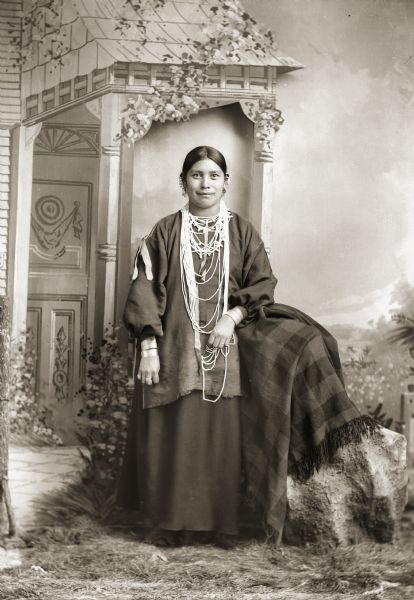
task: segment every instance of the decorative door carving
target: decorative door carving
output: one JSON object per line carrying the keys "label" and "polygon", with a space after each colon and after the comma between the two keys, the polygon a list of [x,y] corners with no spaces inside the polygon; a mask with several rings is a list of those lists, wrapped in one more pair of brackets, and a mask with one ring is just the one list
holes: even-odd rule
{"label": "decorative door carving", "polygon": [[89,270],[92,184],[67,181],[35,180],[33,184],[29,272],[28,324],[37,355],[37,376],[36,387],[40,403],[49,408],[55,428],[69,441],[74,430],[74,417],[78,410],[77,392],[83,380],[84,370],[83,350],[85,345]]}

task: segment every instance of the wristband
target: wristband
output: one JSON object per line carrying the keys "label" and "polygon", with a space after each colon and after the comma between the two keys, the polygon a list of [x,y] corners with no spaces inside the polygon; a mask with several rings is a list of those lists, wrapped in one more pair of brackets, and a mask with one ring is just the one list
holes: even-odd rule
{"label": "wristband", "polygon": [[157,341],[154,335],[150,337],[146,338],[141,341],[141,350],[157,349]]}
{"label": "wristband", "polygon": [[241,322],[244,318],[243,310],[239,307],[234,307],[234,308],[230,310],[225,313],[224,314],[230,317],[233,321],[235,325],[236,326],[241,323]]}
{"label": "wristband", "polygon": [[156,348],[153,348],[149,349],[141,350],[141,356],[144,357],[157,357],[158,355],[158,349]]}

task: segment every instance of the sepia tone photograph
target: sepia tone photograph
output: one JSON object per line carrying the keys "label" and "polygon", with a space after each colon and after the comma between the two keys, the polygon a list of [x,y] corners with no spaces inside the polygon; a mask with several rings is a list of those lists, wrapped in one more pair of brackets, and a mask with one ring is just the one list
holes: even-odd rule
{"label": "sepia tone photograph", "polygon": [[310,600],[410,599],[414,598],[414,181],[412,170],[414,130],[414,0],[0,0],[0,600]]}

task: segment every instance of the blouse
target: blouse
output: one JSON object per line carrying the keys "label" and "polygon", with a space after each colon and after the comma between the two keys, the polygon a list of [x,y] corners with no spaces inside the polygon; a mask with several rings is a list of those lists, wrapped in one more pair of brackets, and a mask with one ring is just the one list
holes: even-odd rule
{"label": "blouse", "polygon": [[[203,387],[201,372],[194,345],[194,331],[185,307],[182,289],[180,266],[180,247],[181,215],[180,211],[160,220],[145,240],[150,262],[138,256],[138,275],[131,285],[124,313],[124,321],[129,330],[140,340],[149,336],[157,336],[160,364],[160,383],[143,387],[143,408],[168,404],[182,396]],[[236,329],[246,325],[254,320],[260,307],[273,304],[274,289],[277,281],[272,272],[262,240],[249,221],[232,212],[229,224],[230,256],[229,289],[228,307],[241,306],[246,316]],[[223,398],[240,395],[239,359],[236,333],[234,346],[230,346],[226,379],[223,394]],[[214,369],[205,373],[205,390],[207,396],[217,397],[221,389],[224,375],[224,357],[221,356]],[[205,306],[206,315],[200,312],[200,319],[208,320],[211,308]],[[209,336],[202,333],[202,351]]]}

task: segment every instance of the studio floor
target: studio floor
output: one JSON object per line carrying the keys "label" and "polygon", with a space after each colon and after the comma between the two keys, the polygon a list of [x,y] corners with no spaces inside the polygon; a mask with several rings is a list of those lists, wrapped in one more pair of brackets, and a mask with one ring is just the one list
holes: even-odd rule
{"label": "studio floor", "polygon": [[10,458],[10,475],[11,493],[18,526],[26,543],[17,548],[0,549],[0,600],[202,600],[360,600],[364,599],[407,600],[414,598],[414,511],[406,510],[396,541],[391,544],[364,543],[342,548],[283,547],[279,550],[260,540],[242,537],[236,549],[224,550],[207,544],[161,549],[145,542],[133,527],[113,528],[101,526],[82,516],[69,529],[59,523],[39,528],[36,522],[36,503],[46,491],[61,490],[78,476],[82,463],[78,448],[32,448],[26,447],[11,447]]}

